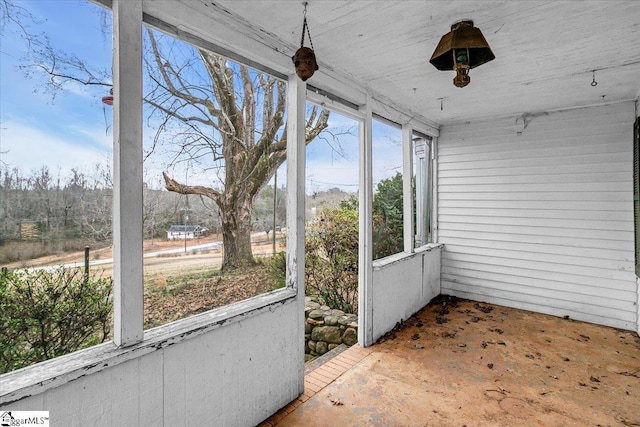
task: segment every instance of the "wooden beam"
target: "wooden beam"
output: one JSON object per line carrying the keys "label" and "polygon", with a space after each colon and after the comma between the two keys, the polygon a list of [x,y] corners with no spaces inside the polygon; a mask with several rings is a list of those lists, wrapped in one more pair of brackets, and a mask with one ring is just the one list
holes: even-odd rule
{"label": "wooden beam", "polygon": [[288,111],[287,130],[287,206],[286,279],[287,286],[297,292],[298,317],[297,324],[293,330],[297,331],[298,335],[299,348],[297,353],[298,361],[296,368],[299,373],[298,394],[302,394],[304,390],[304,335],[305,269],[305,197],[306,147],[305,122],[306,84],[293,73],[288,79],[288,96],[287,105]]}
{"label": "wooden beam", "polygon": [[114,178],[113,201],[114,309],[114,342],[119,346],[128,346],[141,341],[143,336],[143,227],[142,218],[143,196],[142,117],[142,0],[113,0],[113,20],[114,54],[113,63],[114,91]]}
{"label": "wooden beam", "polygon": [[414,192],[412,187],[413,167],[413,155],[414,145],[412,140],[413,132],[413,128],[408,125],[403,125],[402,130],[402,143],[403,165],[403,221],[404,253],[412,253],[414,250],[414,227],[413,202]]}
{"label": "wooden beam", "polygon": [[371,96],[367,96],[367,102],[360,110],[364,112],[365,116],[364,120],[360,122],[359,131],[359,248],[359,283],[358,314],[359,318],[358,341],[361,346],[365,347],[373,344],[373,334],[372,275],[373,271],[372,266],[373,257],[372,242],[372,204],[373,192],[372,185],[373,181],[372,166],[372,121]]}

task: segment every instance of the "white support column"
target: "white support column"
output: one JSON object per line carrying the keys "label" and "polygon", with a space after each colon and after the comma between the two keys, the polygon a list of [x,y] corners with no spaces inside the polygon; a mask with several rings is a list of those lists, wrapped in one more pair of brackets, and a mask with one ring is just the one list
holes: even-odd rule
{"label": "white support column", "polygon": [[410,125],[406,124],[402,126],[402,144],[403,166],[403,222],[404,252],[409,253],[414,252],[414,225],[413,202],[414,192],[412,187],[413,167],[413,142],[412,140],[413,130]]}
{"label": "white support column", "polygon": [[306,99],[306,84],[294,74],[289,77],[288,83],[287,106],[288,111],[287,130],[287,200],[286,223],[287,227],[286,278],[287,286],[297,291],[298,320],[295,329],[299,334],[299,350],[296,355],[299,359],[297,368],[300,372],[298,388],[299,395],[304,392],[304,335],[305,269],[305,187],[306,165],[305,107]]}
{"label": "white support column", "polygon": [[371,96],[367,94],[367,101],[363,108],[365,115],[364,120],[360,122],[359,137],[359,283],[358,312],[359,320],[358,341],[360,346],[365,347],[373,344],[373,339],[372,266],[373,257],[372,230],[372,201],[373,197],[372,150],[372,119]]}
{"label": "white support column", "polygon": [[114,342],[119,346],[128,346],[143,340],[143,230],[142,217],[143,195],[142,116],[142,0],[114,0],[112,5],[113,17],[114,56],[113,60],[114,98],[114,179],[113,202],[114,310]]}
{"label": "white support column", "polygon": [[431,189],[431,214],[430,218],[431,222],[431,239],[432,243],[439,243],[438,228],[438,207],[439,203],[438,182],[438,167],[439,163],[438,152],[438,137],[433,137],[431,145],[431,180],[432,184]]}

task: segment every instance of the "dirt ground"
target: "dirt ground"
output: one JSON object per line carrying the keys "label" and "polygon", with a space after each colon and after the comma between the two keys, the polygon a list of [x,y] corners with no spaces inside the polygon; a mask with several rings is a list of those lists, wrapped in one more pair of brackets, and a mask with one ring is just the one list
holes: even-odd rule
{"label": "dirt ground", "polygon": [[579,426],[640,426],[640,339],[636,333],[500,306],[442,297],[434,304],[426,307],[371,348],[373,352],[278,423],[278,426]]}
{"label": "dirt ground", "polygon": [[[274,285],[262,264],[231,272],[222,276],[219,273],[223,255],[221,249],[212,249],[199,252],[181,252],[161,255],[144,259],[144,315],[145,329],[161,325],[270,291]],[[31,260],[27,263],[18,263],[3,265],[9,268],[39,267],[84,262],[84,251],[59,255],[54,255]],[[184,240],[153,239],[144,241],[144,253],[184,248]],[[267,239],[266,235],[254,237],[252,247],[255,259],[259,260],[272,254],[272,241]],[[106,260],[112,258],[112,247],[90,251],[90,260]],[[113,263],[91,266],[91,271],[102,277],[113,275]],[[221,236],[208,236],[203,238],[187,241],[188,247],[221,241]],[[276,249],[279,251],[283,249],[281,240]]]}

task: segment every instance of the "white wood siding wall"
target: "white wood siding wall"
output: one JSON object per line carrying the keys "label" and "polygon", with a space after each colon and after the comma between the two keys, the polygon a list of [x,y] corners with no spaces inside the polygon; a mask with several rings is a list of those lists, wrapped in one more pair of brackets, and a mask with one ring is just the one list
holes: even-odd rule
{"label": "white wood siding wall", "polygon": [[634,104],[629,102],[605,106],[444,127],[439,138],[438,207],[439,242],[445,244],[442,256],[442,293],[592,322],[636,331],[638,292],[634,270],[634,249],[632,155]]}

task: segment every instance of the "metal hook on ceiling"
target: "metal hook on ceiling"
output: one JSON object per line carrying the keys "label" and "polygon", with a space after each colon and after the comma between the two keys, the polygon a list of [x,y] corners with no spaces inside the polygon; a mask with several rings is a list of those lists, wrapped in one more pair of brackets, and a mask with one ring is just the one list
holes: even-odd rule
{"label": "metal hook on ceiling", "polygon": [[595,70],[592,71],[593,79],[591,83],[592,88],[593,87],[597,86],[598,83],[596,82],[595,77]]}

